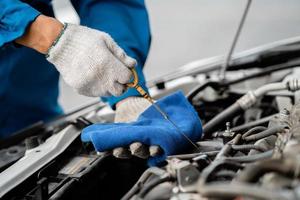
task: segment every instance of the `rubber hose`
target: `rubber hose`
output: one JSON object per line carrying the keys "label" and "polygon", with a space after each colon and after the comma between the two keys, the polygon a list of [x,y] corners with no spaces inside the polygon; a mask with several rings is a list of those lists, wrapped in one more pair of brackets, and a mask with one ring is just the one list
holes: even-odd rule
{"label": "rubber hose", "polygon": [[256,154],[247,156],[231,157],[230,157],[221,158],[227,161],[236,162],[246,163],[253,162],[260,160],[266,159],[271,157],[273,154],[273,150],[271,150],[258,154]]}
{"label": "rubber hose", "polygon": [[246,150],[252,150],[252,149],[262,152],[266,151],[266,149],[260,146],[256,145],[248,144],[250,145],[233,145],[231,146],[233,150],[241,151]]}
{"label": "rubber hose", "polygon": [[144,186],[144,189],[143,187],[138,195],[141,199],[143,199],[145,195],[149,192],[155,187],[160,184],[164,182],[172,180],[171,179],[171,177],[166,177],[162,178],[159,178],[155,179],[147,185]]}
{"label": "rubber hose", "polygon": [[275,126],[277,127],[273,127],[259,133],[248,136],[243,138],[244,140],[248,142],[251,141],[257,140],[273,135],[277,133],[285,128],[285,126]]}
{"label": "rubber hose", "polygon": [[209,138],[207,137],[211,136],[214,131],[218,130],[221,124],[225,123],[228,119],[230,119],[235,116],[242,112],[243,110],[238,103],[235,103],[233,104],[222,112],[216,116],[207,123],[204,125],[203,130],[204,134],[204,138]]}
{"label": "rubber hose", "polygon": [[248,136],[253,134],[256,133],[266,130],[267,128],[263,126],[258,126],[253,128],[252,128],[243,134],[242,137],[243,139]]}
{"label": "rubber hose", "polygon": [[[288,160],[284,161],[280,160],[275,160],[274,159],[270,160],[262,161],[257,164],[248,165],[245,169],[240,172],[237,178],[238,181],[243,182],[248,182],[252,183],[256,182],[265,174],[269,172],[276,172],[285,175],[285,176],[294,177],[296,172],[297,172],[297,164],[292,160]],[[299,176],[299,173],[298,175],[295,176]]]}

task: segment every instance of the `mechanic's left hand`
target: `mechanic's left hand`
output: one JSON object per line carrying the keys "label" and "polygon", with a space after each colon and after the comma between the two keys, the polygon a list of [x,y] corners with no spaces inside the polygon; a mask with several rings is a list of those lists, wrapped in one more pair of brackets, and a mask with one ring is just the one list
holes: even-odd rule
{"label": "mechanic's left hand", "polygon": [[[113,149],[117,147],[121,147],[136,146],[135,149],[139,146],[149,150],[145,146],[139,144],[146,144],[147,146],[156,145],[162,149],[161,154],[148,158],[148,165],[158,165],[166,159],[168,155],[173,155],[181,152],[189,148],[195,148],[186,138],[187,137],[194,142],[198,141],[201,137],[202,133],[202,128],[200,120],[197,113],[181,92],[177,92],[157,101],[156,103],[168,116],[177,126],[182,131],[178,131],[176,127],[169,122],[156,110],[154,106],[149,107],[139,115],[136,121],[128,123],[94,124],[84,129],[81,136],[82,142],[92,142],[97,151],[101,152]],[[127,112],[131,108],[129,107],[125,107]],[[144,109],[148,106],[144,105]]]}
{"label": "mechanic's left hand", "polygon": [[[136,121],[140,114],[144,112],[151,104],[149,101],[144,98],[140,97],[129,97],[116,104],[116,108],[115,123],[126,123]],[[159,155],[162,151],[160,147],[158,146],[150,146],[150,147],[139,142],[135,142],[130,145],[129,146],[129,151],[128,148],[120,147],[113,149],[113,155],[118,158],[122,158],[126,159],[131,157],[131,155],[136,156],[140,158],[146,159],[150,156],[154,157],[155,156]]]}

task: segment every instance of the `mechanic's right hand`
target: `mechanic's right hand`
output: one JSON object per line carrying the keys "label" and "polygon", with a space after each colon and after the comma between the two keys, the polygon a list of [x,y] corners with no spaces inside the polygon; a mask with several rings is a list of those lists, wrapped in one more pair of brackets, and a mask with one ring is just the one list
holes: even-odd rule
{"label": "mechanic's right hand", "polygon": [[64,29],[50,48],[48,49],[47,60],[53,64],[60,73],[67,84],[80,94],[93,97],[104,96],[120,96],[125,90],[125,84],[130,82],[132,74],[129,68],[136,66],[136,61],[125,53],[108,34],[97,30],[82,26],[70,24],[66,24]]}

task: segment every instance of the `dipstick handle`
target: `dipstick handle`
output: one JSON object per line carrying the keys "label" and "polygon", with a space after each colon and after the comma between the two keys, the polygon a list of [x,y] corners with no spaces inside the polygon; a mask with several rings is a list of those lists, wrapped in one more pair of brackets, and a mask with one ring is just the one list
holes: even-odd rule
{"label": "dipstick handle", "polygon": [[150,101],[153,105],[154,101],[150,95],[139,85],[138,84],[139,81],[137,72],[136,72],[135,68],[132,68],[130,69],[133,75],[133,81],[130,83],[126,83],[127,87],[131,88],[135,88],[139,93],[140,95],[141,93],[141,96],[149,101]]}

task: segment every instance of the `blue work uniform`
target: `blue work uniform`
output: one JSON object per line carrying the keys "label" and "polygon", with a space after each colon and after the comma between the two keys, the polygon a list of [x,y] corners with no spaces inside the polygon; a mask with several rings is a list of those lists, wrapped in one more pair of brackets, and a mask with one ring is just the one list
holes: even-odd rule
{"label": "blue work uniform", "polygon": [[[45,56],[31,49],[24,47],[16,47],[13,43],[13,41],[23,35],[29,24],[34,21],[37,16],[41,14],[54,17],[51,0],[0,0],[0,138],[6,137],[18,130],[33,123],[41,120],[46,121],[63,113],[62,109],[58,103],[59,90],[58,85],[59,75],[55,67],[46,60]],[[137,69],[141,85],[146,89],[144,77],[142,73],[142,68],[145,62],[148,52],[150,44],[150,33],[148,17],[144,0],[71,0],[73,5],[80,17],[81,24],[96,29],[109,33],[120,46],[125,50],[127,54],[134,58],[138,61]],[[139,95],[135,89],[130,89],[120,97],[116,97],[102,98],[112,106],[119,101],[129,96],[137,96]]]}

